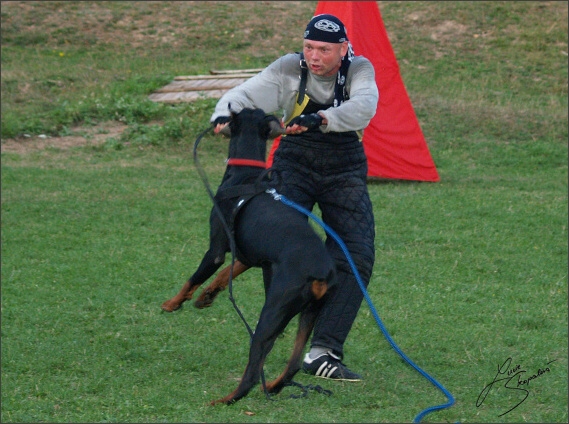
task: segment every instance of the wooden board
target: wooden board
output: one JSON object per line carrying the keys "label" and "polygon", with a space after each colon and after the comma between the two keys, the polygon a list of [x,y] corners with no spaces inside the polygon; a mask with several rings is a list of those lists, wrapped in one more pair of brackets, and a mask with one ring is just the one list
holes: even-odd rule
{"label": "wooden board", "polygon": [[235,70],[209,70],[210,74],[214,75],[233,74],[240,73],[255,74],[260,72],[265,68],[254,68],[256,69]]}
{"label": "wooden board", "polygon": [[230,89],[241,84],[262,70],[263,69],[248,69],[244,70],[210,70],[210,75],[176,76],[173,82],[157,90],[149,96],[149,99],[155,102],[168,103],[176,103],[189,102],[206,98],[219,98]]}
{"label": "wooden board", "polygon": [[231,78],[229,79],[203,79],[181,80],[177,80],[155,91],[155,93],[174,92],[199,91],[218,90],[227,90],[236,86],[246,81],[248,78]]}
{"label": "wooden board", "polygon": [[227,90],[209,90],[207,91],[199,91],[177,92],[154,93],[149,96],[149,99],[155,102],[174,104],[177,103],[190,102],[201,99],[210,98],[221,98],[222,96]]}
{"label": "wooden board", "polygon": [[174,78],[175,81],[190,80],[215,80],[241,78],[250,78],[256,74],[242,73],[236,73],[234,74],[212,75],[205,75],[183,76],[178,76]]}

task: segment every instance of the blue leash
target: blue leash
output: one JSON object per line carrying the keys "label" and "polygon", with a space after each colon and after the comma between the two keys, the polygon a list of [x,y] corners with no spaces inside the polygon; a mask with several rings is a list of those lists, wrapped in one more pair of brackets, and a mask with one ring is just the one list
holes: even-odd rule
{"label": "blue leash", "polygon": [[397,345],[393,340],[387,330],[379,316],[367,291],[346,246],[342,240],[332,229],[316,216],[306,209],[288,199],[284,196],[277,193],[275,189],[271,189],[266,191],[273,196],[275,200],[279,200],[286,205],[291,207],[311,218],[323,228],[338,243],[345,255],[349,263],[367,303],[381,331],[394,350],[410,365],[441,391],[444,393],[448,400],[446,404],[432,406],[422,411],[415,417],[414,422],[419,422],[428,414],[438,410],[448,408],[454,405],[455,400],[451,393],[435,379],[414,363]]}

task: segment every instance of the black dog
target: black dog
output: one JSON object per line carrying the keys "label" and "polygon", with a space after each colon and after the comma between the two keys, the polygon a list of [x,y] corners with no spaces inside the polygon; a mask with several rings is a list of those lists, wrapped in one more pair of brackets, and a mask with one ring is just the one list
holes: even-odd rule
{"label": "black dog", "polygon": [[[282,375],[265,386],[269,393],[277,393],[290,382],[301,366],[301,356],[326,294],[334,285],[334,264],[322,241],[312,228],[303,214],[277,200],[265,190],[261,180],[265,172],[266,141],[276,128],[278,133],[283,132],[277,117],[267,115],[260,109],[245,109],[237,114],[233,114],[229,126],[231,134],[228,165],[215,197],[216,202],[232,225],[238,258],[242,267],[255,266],[262,268],[265,290],[265,302],[250,345],[249,358],[243,377],[236,390],[224,397],[212,402],[230,404],[242,398],[259,382],[264,363],[277,337],[281,334],[293,317],[300,313],[299,326],[292,355]],[[216,272],[224,262],[226,253],[230,251],[229,239],[214,208],[210,216],[210,246],[197,270],[174,298],[162,305],[163,310],[170,311],[177,309],[184,300],[190,299],[197,288]]]}

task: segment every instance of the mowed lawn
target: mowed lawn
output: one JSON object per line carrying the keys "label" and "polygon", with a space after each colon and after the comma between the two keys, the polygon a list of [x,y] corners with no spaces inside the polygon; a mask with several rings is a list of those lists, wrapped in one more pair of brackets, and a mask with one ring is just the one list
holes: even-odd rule
{"label": "mowed lawn", "polygon": [[[215,99],[177,105],[152,104],[146,96],[179,75],[205,74],[211,69],[261,68],[282,54],[300,49],[302,32],[317,2],[197,2],[2,2],[2,110],[1,393],[3,422],[410,422],[424,409],[447,402],[444,395],[393,351],[364,301],[345,346],[345,363],[364,377],[362,383],[332,382],[298,374],[298,383],[318,385],[334,393],[330,396],[313,391],[298,400],[299,389],[287,388],[271,401],[257,388],[234,406],[209,406],[209,402],[234,390],[247,362],[248,334],[224,291],[210,309],[198,310],[189,303],[173,314],[161,312],[160,303],[174,295],[196,268],[208,246],[210,200],[192,160],[192,148],[198,133],[208,126]],[[567,422],[568,395],[567,380],[567,176],[567,2],[378,2],[409,95],[441,180],[435,183],[371,179],[368,185],[376,219],[376,262],[368,293],[390,335],[403,352],[454,396],[457,403],[424,419],[433,422]],[[255,325],[264,298],[260,270],[251,270],[235,280],[235,300],[250,325]],[[212,186],[219,184],[227,154],[227,140],[208,134],[197,151]],[[263,369],[268,379],[278,376],[290,355],[296,322],[278,340]]]}

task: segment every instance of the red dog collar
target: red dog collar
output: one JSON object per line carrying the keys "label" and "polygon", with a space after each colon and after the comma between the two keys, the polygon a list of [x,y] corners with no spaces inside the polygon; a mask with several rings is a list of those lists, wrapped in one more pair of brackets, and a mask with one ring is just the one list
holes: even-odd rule
{"label": "red dog collar", "polygon": [[255,167],[266,168],[266,163],[262,161],[255,160],[249,159],[239,159],[231,158],[227,160],[227,165],[230,166],[251,166]]}

